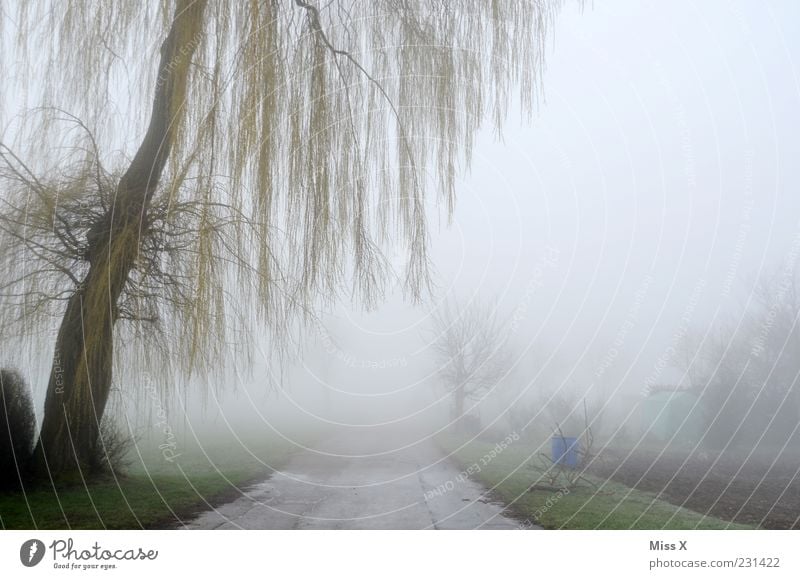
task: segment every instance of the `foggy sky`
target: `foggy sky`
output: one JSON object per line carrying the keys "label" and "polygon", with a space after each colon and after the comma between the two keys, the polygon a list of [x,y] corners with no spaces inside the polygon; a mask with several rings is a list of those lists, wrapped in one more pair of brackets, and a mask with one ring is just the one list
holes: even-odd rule
{"label": "foggy sky", "polygon": [[[544,97],[532,123],[521,123],[513,110],[500,142],[488,127],[478,141],[471,172],[462,179],[453,225],[433,235],[433,253],[439,287],[435,300],[416,308],[401,305],[399,296],[378,311],[367,315],[345,310],[338,312],[338,322],[363,339],[361,356],[384,347],[410,359],[426,354],[419,345],[428,312],[445,298],[495,300],[502,311],[521,318],[514,335],[517,364],[512,379],[527,383],[541,368],[536,351],[562,367],[561,380],[584,388],[593,382],[600,367],[612,391],[639,393],[648,377],[658,383],[678,382],[680,374],[658,363],[687,328],[703,332],[721,319],[736,323],[749,301],[756,278],[783,266],[800,240],[799,159],[800,95],[796,64],[800,50],[792,26],[800,21],[800,6],[792,2],[653,2],[597,2],[582,11],[570,4],[558,18],[544,78]],[[546,253],[558,254],[556,262],[543,266]]]}
{"label": "foggy sky", "polygon": [[[431,252],[437,289],[427,302],[415,305],[405,302],[398,288],[376,311],[364,313],[358,305],[343,304],[322,319],[337,339],[334,347],[315,329],[309,331],[307,357],[293,366],[282,392],[266,391],[267,361],[258,361],[250,377],[210,402],[207,417],[213,422],[234,409],[255,416],[262,406],[293,408],[310,417],[356,424],[405,419],[448,404],[436,387],[436,365],[429,354],[429,314],[446,299],[490,301],[514,321],[510,338],[515,360],[507,379],[533,391],[535,380],[552,388],[597,388],[607,395],[640,394],[646,381],[677,382],[681,376],[661,362],[687,328],[705,330],[721,319],[736,321],[747,306],[755,279],[782,266],[800,247],[800,136],[800,82],[798,75],[800,5],[792,0],[670,1],[609,0],[580,7],[569,1],[556,20],[544,76],[543,97],[530,124],[512,109],[501,140],[488,125],[477,140],[471,170],[460,179],[453,224],[432,218]],[[338,400],[339,414],[325,413],[325,396]],[[33,387],[42,395],[42,382]]]}

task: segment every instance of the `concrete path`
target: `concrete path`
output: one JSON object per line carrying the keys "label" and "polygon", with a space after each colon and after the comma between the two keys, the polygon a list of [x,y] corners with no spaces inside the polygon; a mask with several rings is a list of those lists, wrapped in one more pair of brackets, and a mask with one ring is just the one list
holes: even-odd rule
{"label": "concrete path", "polygon": [[201,515],[183,526],[188,529],[516,529],[529,527],[502,514],[503,507],[485,497],[485,488],[469,479],[429,441],[407,441],[403,436],[389,437],[375,435],[367,429],[351,428],[317,443],[317,449],[296,453],[281,472],[258,484],[242,490],[243,497]]}

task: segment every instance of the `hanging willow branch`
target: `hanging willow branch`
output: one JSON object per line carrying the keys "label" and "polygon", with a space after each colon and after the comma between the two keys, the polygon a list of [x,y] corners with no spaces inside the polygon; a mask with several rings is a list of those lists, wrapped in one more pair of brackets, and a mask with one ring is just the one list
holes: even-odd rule
{"label": "hanging willow branch", "polygon": [[287,338],[294,320],[309,313],[320,300],[334,300],[345,292],[370,305],[396,275],[385,256],[399,245],[407,259],[400,276],[412,297],[422,296],[428,282],[426,210],[436,198],[452,211],[457,173],[468,166],[475,136],[487,117],[500,127],[513,100],[529,113],[535,101],[544,60],[546,37],[560,0],[450,2],[443,0],[389,0],[314,2],[299,0],[208,1],[201,26],[160,72],[158,50],[170,29],[174,2],[112,3],[98,0],[20,1],[15,15],[3,18],[2,32],[17,35],[16,48],[0,56],[0,70],[15,72],[5,91],[28,97],[38,108],[17,119],[0,118],[7,129],[0,153],[0,243],[0,325],[4,331],[19,323],[30,336],[62,311],[67,289],[78,284],[94,257],[86,252],[115,226],[100,217],[131,210],[123,192],[142,184],[126,182],[125,168],[137,165],[131,151],[146,133],[153,91],[174,67],[187,67],[186,85],[169,105],[182,110],[169,154],[156,160],[161,179],[147,194],[148,211],[141,211],[139,255],[120,298],[118,317],[126,322],[127,355],[158,337],[162,359],[181,362],[187,370],[213,367],[229,343],[245,342],[254,322],[266,323],[277,343]]}

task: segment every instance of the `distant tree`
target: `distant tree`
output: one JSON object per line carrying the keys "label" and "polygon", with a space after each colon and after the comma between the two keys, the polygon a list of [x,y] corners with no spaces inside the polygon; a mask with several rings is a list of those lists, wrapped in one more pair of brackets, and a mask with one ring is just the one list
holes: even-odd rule
{"label": "distant tree", "polygon": [[507,342],[508,330],[499,320],[496,308],[492,305],[470,304],[464,307],[447,301],[432,317],[432,349],[438,365],[438,373],[445,388],[452,398],[451,417],[454,425],[461,427],[465,424],[465,405],[468,400],[477,398],[496,385],[509,371],[511,365]]}
{"label": "distant tree", "polygon": [[793,263],[779,271],[762,277],[756,287],[755,293],[757,305],[749,324],[749,346],[748,357],[758,388],[754,395],[754,413],[765,418],[763,426],[758,432],[759,437],[764,432],[764,440],[774,443],[784,443],[787,437],[798,433],[800,421],[800,281],[800,272]]}
{"label": "distant tree", "polygon": [[398,240],[408,257],[403,276],[406,289],[416,298],[426,289],[428,276],[425,209],[426,183],[433,182],[449,211],[453,207],[456,166],[468,164],[475,134],[488,115],[499,129],[512,98],[529,114],[536,96],[548,31],[561,0],[458,3],[434,0],[208,2],[204,0],[168,0],[144,3],[34,0],[3,7],[2,38],[7,39],[0,54],[7,95],[0,110],[12,110],[11,95],[37,104],[0,147],[2,202],[0,209],[0,328],[33,339],[47,340],[46,326],[60,318],[36,457],[53,473],[80,468],[89,458],[112,387],[112,369],[138,358],[154,372],[175,362],[184,373],[213,370],[231,341],[246,346],[251,322],[263,322],[279,343],[296,313],[311,314],[316,299],[331,299],[349,286],[356,297],[370,304],[381,295],[390,268],[382,250]]}
{"label": "distant tree", "polygon": [[702,332],[696,331],[679,346],[674,364],[689,376],[686,387],[700,396],[707,424],[704,441],[714,447],[762,442],[781,443],[797,432],[800,419],[800,300],[796,271],[790,268],[761,278],[753,286],[749,307],[738,319],[717,325]]}
{"label": "distant tree", "polygon": [[758,386],[756,373],[748,361],[748,346],[751,335],[749,329],[737,331],[729,324],[720,324],[707,331],[702,341],[696,343],[699,349],[694,366],[699,367],[688,390],[699,396],[706,427],[702,437],[705,444],[716,448],[723,447],[731,442],[743,441],[754,421],[746,424],[747,415],[757,391]]}

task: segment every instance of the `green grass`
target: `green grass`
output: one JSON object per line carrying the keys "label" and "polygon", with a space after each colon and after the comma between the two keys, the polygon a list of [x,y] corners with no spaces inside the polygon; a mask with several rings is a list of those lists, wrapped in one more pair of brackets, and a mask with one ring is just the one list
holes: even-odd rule
{"label": "green grass", "polygon": [[91,481],[88,485],[75,485],[57,492],[43,485],[26,493],[19,492],[0,494],[0,529],[131,529],[174,526],[176,513],[181,518],[208,507],[208,503],[224,499],[234,499],[237,495],[237,486],[267,476],[273,469],[281,467],[297,447],[281,438],[262,435],[245,437],[241,443],[233,438],[223,441],[205,441],[187,446],[179,443],[174,461],[165,460],[157,442],[149,445],[139,444],[139,451],[131,453],[131,465],[124,476]]}
{"label": "green grass", "polygon": [[493,443],[474,441],[460,448],[464,442],[450,436],[439,438],[439,443],[466,471],[470,469],[473,478],[483,483],[520,518],[548,529],[744,529],[755,528],[731,523],[674,505],[659,499],[652,493],[635,490],[615,482],[587,475],[585,478],[595,485],[582,481],[567,493],[550,490],[527,490],[533,485],[548,485],[542,478],[543,469],[534,455],[537,447],[519,440],[492,456]]}

